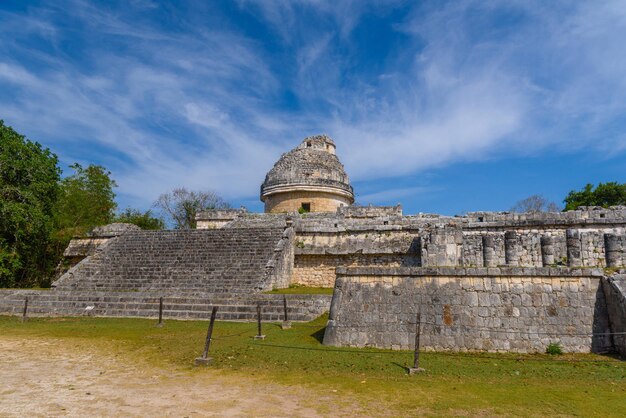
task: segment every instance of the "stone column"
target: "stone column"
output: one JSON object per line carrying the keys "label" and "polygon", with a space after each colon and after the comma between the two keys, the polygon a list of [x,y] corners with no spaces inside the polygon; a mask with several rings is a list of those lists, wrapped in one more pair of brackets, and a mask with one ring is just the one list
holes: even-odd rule
{"label": "stone column", "polygon": [[621,266],[622,262],[622,245],[623,237],[615,234],[604,234],[605,246],[605,251],[606,263],[607,267],[616,267]]}
{"label": "stone column", "polygon": [[545,235],[540,238],[541,246],[542,264],[544,267],[552,265],[555,263],[554,254],[554,242],[553,237]]}
{"label": "stone column", "polygon": [[483,267],[493,267],[497,266],[497,260],[495,252],[495,240],[493,236],[487,235],[483,235],[482,238],[483,263]]}
{"label": "stone column", "polygon": [[505,264],[508,266],[514,266],[518,264],[518,237],[516,231],[505,231]]}
{"label": "stone column", "polygon": [[575,229],[567,229],[566,232],[567,259],[568,267],[582,267],[581,246],[581,241],[580,232]]}

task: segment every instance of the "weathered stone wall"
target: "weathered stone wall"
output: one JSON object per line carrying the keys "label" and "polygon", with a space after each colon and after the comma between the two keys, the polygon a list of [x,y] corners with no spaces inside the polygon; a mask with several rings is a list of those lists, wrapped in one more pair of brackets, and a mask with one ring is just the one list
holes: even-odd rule
{"label": "weathered stone wall", "polygon": [[[575,211],[552,213],[527,213],[523,214],[479,212],[460,217],[449,217],[427,214],[403,217],[401,207],[346,207],[337,208],[336,213],[282,214],[241,214],[224,227],[251,227],[261,225],[265,222],[272,224],[284,223],[288,217],[293,218],[296,234],[297,253],[326,255],[367,253],[372,254],[399,254],[403,250],[395,242],[406,242],[409,235],[411,249],[419,251],[419,263],[423,266],[455,266],[478,267],[513,266],[531,267],[554,266],[587,267],[618,267],[626,265],[626,208],[588,208]],[[332,260],[319,265],[332,264]]]}
{"label": "weathered stone wall", "polygon": [[338,207],[351,205],[350,198],[337,194],[324,192],[308,191],[295,191],[283,192],[268,196],[265,201],[265,212],[272,213],[296,212],[301,208],[303,203],[310,203],[310,212],[335,212]]}
{"label": "weathered stone wall", "polygon": [[195,217],[196,223],[196,229],[217,229],[222,228],[239,218],[245,217],[248,213],[246,209],[242,207],[239,209],[215,209],[198,212]]}
{"label": "weathered stone wall", "polygon": [[613,335],[613,344],[616,351],[622,356],[626,358],[626,274],[621,274],[603,279],[603,287],[606,298],[611,328]]}
{"label": "weathered stone wall", "polygon": [[390,267],[413,266],[418,265],[419,260],[410,256],[399,254],[355,254],[333,255],[301,254],[296,255],[291,283],[304,286],[313,287],[333,287],[335,283],[336,271],[337,267],[364,267],[385,266]]}
{"label": "weathered stone wall", "polygon": [[419,238],[416,230],[403,230],[383,225],[375,228],[364,228],[357,231],[350,230],[338,225],[307,228],[300,228],[295,239],[295,260],[292,283],[308,286],[321,287],[333,287],[335,279],[335,271],[336,267],[379,266],[419,266],[421,254],[417,245]]}
{"label": "weathered stone wall", "polygon": [[542,352],[550,342],[558,342],[568,352],[601,352],[611,349],[610,337],[597,334],[610,332],[604,294],[601,288],[602,271],[588,269],[546,268],[506,268],[367,268],[339,269],[324,343],[329,345],[410,349],[414,340],[416,312],[420,311],[422,323],[421,346],[424,350]]}
{"label": "weathered stone wall", "polygon": [[97,248],[109,239],[109,237],[86,237],[82,238],[76,238],[72,239],[65,250],[63,254],[64,257],[73,258],[79,258],[81,259],[87,256],[94,254]]}
{"label": "weathered stone wall", "polygon": [[401,217],[403,212],[401,205],[393,206],[371,206],[345,206],[337,209],[337,213],[338,217],[351,218],[372,218],[395,217]]}
{"label": "weathered stone wall", "polygon": [[[319,239],[319,247],[325,246],[331,253],[346,241],[345,235],[351,235],[353,243],[361,241],[360,247],[366,247],[379,233],[384,232],[391,243],[396,238],[411,233],[415,241],[414,246],[419,248],[421,265],[426,266],[513,266],[536,267],[561,265],[575,267],[603,267],[607,265],[607,250],[604,243],[610,242],[614,266],[623,266],[626,252],[626,217],[626,210],[620,207],[609,209],[593,209],[558,213],[508,214],[482,213],[464,217],[445,217],[434,215],[402,216],[400,207],[384,208],[357,207],[353,208],[342,208],[335,214],[313,214],[302,216],[294,215],[297,235],[305,236],[323,232],[331,238]],[[358,250],[359,246],[351,245]]]}
{"label": "weathered stone wall", "polygon": [[[463,230],[462,256],[461,265],[466,266],[493,266],[506,265],[532,267],[538,267],[554,265],[568,265],[568,259],[575,255],[572,267],[606,267],[606,251],[605,247],[606,235],[615,235],[618,242],[624,234],[624,228],[615,228],[563,229],[547,228],[542,230],[514,229],[504,232],[498,232],[475,230]],[[570,235],[570,243],[575,244],[576,250],[568,253],[567,242],[568,230]],[[618,246],[618,254],[616,264],[623,265],[622,256],[623,252],[622,247]],[[491,249],[491,263],[485,263],[485,249]],[[507,259],[507,246],[509,250],[509,259]],[[546,260],[546,253],[551,256]]]}
{"label": "weathered stone wall", "polygon": [[294,241],[295,233],[293,227],[289,225],[283,232],[282,237],[274,249],[274,253],[266,266],[266,282],[260,287],[267,288],[285,288],[289,287],[293,273],[294,261]]}

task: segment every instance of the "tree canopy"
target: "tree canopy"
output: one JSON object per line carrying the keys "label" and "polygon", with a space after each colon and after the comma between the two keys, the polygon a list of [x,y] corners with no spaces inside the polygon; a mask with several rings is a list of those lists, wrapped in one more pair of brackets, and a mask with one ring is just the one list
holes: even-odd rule
{"label": "tree canopy", "polygon": [[52,261],[47,256],[47,248],[50,234],[53,228],[53,213],[59,190],[60,171],[57,156],[37,143],[30,141],[7,126],[0,119],[0,287],[27,286],[35,284]]}
{"label": "tree canopy", "polygon": [[217,209],[225,209],[231,206],[213,191],[190,191],[183,187],[179,187],[161,195],[154,204],[156,208],[160,209],[170,222],[176,229],[192,229],[196,227],[196,222],[195,218],[197,213],[204,210]]}
{"label": "tree canopy", "polygon": [[130,208],[126,208],[124,211],[117,215],[114,222],[130,223],[136,225],[145,230],[160,230],[165,229],[165,224],[163,219],[158,217],[153,216],[152,211],[148,210],[144,212]]}
{"label": "tree canopy", "polygon": [[609,182],[605,183],[600,183],[595,187],[591,184],[587,184],[581,191],[571,190],[564,200],[565,206],[565,210],[574,210],[581,206],[598,206],[607,207],[617,205],[626,205],[626,183]]}
{"label": "tree canopy", "polygon": [[69,237],[86,233],[95,226],[111,223],[115,217],[115,210],[117,206],[113,189],[117,185],[111,177],[111,172],[99,165],[90,165],[84,169],[79,163],[69,166],[76,172],[60,181],[61,191],[56,208],[56,215],[57,227],[61,234]]}

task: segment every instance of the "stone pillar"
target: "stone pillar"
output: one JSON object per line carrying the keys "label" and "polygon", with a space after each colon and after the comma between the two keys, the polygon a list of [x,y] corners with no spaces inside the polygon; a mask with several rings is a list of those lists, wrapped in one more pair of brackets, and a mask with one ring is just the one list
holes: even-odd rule
{"label": "stone pillar", "polygon": [[497,260],[495,252],[495,240],[493,236],[487,235],[483,235],[482,238],[483,263],[483,267],[493,267],[497,266]]}
{"label": "stone pillar", "polygon": [[508,266],[514,266],[518,264],[518,234],[514,231],[505,231],[505,264]]}
{"label": "stone pillar", "polygon": [[607,267],[616,267],[621,266],[623,254],[622,253],[622,243],[623,237],[613,234],[604,234],[605,246],[605,251],[606,263]]}
{"label": "stone pillar", "polygon": [[575,229],[566,229],[567,261],[568,267],[582,267],[581,245],[582,245],[581,241],[580,232]]}
{"label": "stone pillar", "polygon": [[540,238],[541,246],[542,264],[544,267],[552,265],[555,263],[554,252],[554,242],[553,237],[545,235]]}

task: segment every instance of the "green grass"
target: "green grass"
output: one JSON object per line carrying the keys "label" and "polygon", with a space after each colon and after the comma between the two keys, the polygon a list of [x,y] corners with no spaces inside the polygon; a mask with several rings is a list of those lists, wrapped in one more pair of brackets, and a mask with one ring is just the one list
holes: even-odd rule
{"label": "green grass", "polygon": [[278,289],[274,289],[269,291],[263,293],[270,294],[311,294],[332,295],[334,288],[316,287],[304,287],[296,286],[298,287],[293,287]]}
{"label": "green grass", "polygon": [[[347,393],[361,405],[370,405],[373,411],[383,411],[395,416],[414,414],[438,416],[442,415],[581,416],[623,416],[626,409],[626,363],[605,356],[591,355],[543,355],[437,353],[421,352],[421,364],[428,372],[417,376],[408,376],[405,367],[412,363],[412,352],[326,347],[320,343],[327,318],[323,317],[305,324],[294,323],[292,330],[281,330],[278,324],[265,324],[263,331],[267,339],[258,342],[251,337],[256,334],[256,323],[216,322],[210,356],[214,357],[216,368],[254,376],[289,385],[303,385],[313,391],[327,393],[331,390]],[[147,364],[187,370],[191,373],[204,373],[203,369],[193,369],[191,365],[203,348],[207,322],[195,321],[166,321],[164,328],[156,328],[154,320],[111,318],[33,318],[22,324],[17,317],[0,317],[0,335],[70,339],[78,345],[82,343],[108,350],[119,350],[128,358],[139,359]]]}

